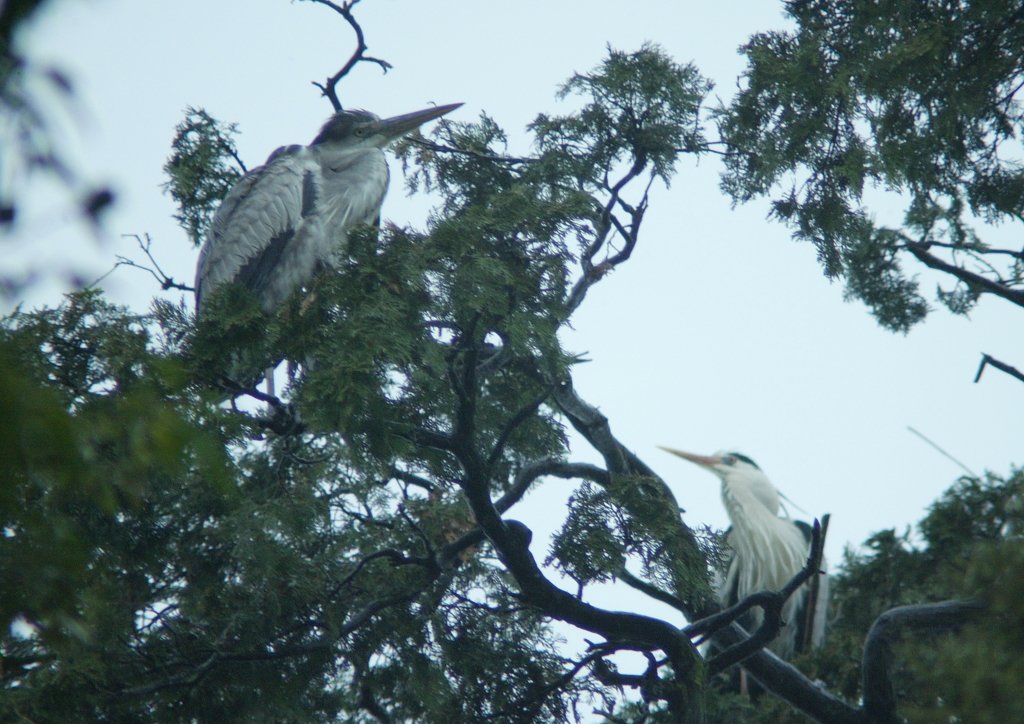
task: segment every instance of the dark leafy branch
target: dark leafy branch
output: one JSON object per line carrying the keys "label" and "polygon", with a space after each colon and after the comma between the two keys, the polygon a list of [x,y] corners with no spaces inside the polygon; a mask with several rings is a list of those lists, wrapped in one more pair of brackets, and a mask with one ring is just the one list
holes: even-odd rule
{"label": "dark leafy branch", "polygon": [[[827,276],[846,278],[848,296],[865,302],[883,327],[902,332],[925,317],[929,310],[914,278],[902,269],[903,252],[966,285],[967,289],[938,293],[939,300],[954,313],[966,314],[984,293],[1022,305],[1021,251],[990,248],[979,240],[975,224],[1024,219],[1024,174],[1012,153],[1007,153],[1024,126],[1024,114],[1015,99],[1024,78],[1019,3],[883,6],[837,0],[788,3],[787,12],[795,23],[794,31],[757,33],[743,49],[749,64],[735,99],[714,113],[729,152],[722,187],[739,202],[766,195],[772,198],[772,215],[792,227],[795,238],[814,242]],[[879,227],[866,203],[865,189],[872,186],[902,193],[906,203],[900,227]],[[952,262],[928,253],[933,245],[953,250]],[[961,252],[985,268],[973,271]],[[1000,273],[994,259],[1011,258]]]}

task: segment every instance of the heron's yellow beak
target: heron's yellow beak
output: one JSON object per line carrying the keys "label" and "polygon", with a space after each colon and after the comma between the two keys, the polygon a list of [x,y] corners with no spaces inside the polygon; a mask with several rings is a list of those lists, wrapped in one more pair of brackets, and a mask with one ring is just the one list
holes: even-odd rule
{"label": "heron's yellow beak", "polygon": [[659,446],[660,449],[682,458],[690,461],[704,468],[712,468],[723,461],[720,456],[703,456],[685,452],[663,446]]}
{"label": "heron's yellow beak", "polygon": [[416,129],[424,123],[444,115],[460,107],[462,103],[448,104],[381,120],[379,124],[377,132],[390,142]]}

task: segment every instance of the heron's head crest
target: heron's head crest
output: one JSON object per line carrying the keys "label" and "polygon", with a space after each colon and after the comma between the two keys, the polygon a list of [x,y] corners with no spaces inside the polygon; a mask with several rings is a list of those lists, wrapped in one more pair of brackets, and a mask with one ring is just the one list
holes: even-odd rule
{"label": "heron's head crest", "polygon": [[723,451],[715,454],[722,458],[722,462],[727,465],[732,465],[738,461],[749,465],[758,470],[760,470],[759,466],[750,458],[740,453],[733,451]]}
{"label": "heron's head crest", "polygon": [[364,110],[352,109],[337,112],[327,120],[314,140],[311,145],[327,143],[338,143],[357,140],[362,136],[372,135],[370,128],[380,120],[377,115]]}
{"label": "heron's head crest", "polygon": [[420,111],[382,119],[368,111],[357,110],[339,111],[327,121],[314,141],[313,145],[329,143],[341,146],[378,148],[382,149],[390,143],[415,130],[428,121],[438,118],[460,107],[462,103],[431,107]]}

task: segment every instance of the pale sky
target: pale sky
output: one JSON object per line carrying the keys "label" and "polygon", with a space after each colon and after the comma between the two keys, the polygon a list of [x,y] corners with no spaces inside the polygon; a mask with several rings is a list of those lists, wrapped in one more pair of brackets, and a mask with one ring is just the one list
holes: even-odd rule
{"label": "pale sky", "polygon": [[[988,296],[967,320],[939,309],[906,337],[883,331],[860,303],[844,303],[841,286],[824,279],[811,245],[792,242],[787,229],[766,219],[765,202],[734,208],[718,188],[719,162],[682,158],[671,189],[656,187],[634,258],[594,287],[564,338],[566,347],[593,360],[575,371],[576,390],[610,418],[614,434],[669,481],[690,524],[728,525],[715,477],[656,448],[662,444],[705,455],[727,447],[754,458],[779,489],[811,515],[833,514],[826,555],[837,563],[844,548],[883,528],[906,529],[962,470],[905,429],[915,427],[973,470],[1005,473],[1021,462],[1020,433],[1024,424],[1024,385],[990,367],[979,384],[971,383],[983,352],[1024,369],[1023,310]],[[79,140],[72,149],[84,174],[116,188],[119,203],[108,219],[108,237],[97,242],[84,227],[59,212],[71,207],[46,184],[36,184],[20,241],[7,243],[6,267],[75,265],[87,277],[105,273],[117,253],[140,257],[124,234],[150,234],[167,273],[190,283],[197,255],[171,217],[175,207],[159,189],[174,127],[190,104],[240,126],[239,152],[251,168],[281,144],[308,143],[332,109],[311,84],[337,71],[354,47],[350,29],[325,6],[282,0],[57,0],[26,38],[33,58],[56,64],[75,80],[79,96],[71,120]],[[700,3],[675,0],[520,0],[516,2],[366,0],[356,9],[372,53],[394,64],[388,75],[367,63],[338,86],[343,104],[389,116],[440,103],[465,102],[452,119],[473,120],[484,110],[510,133],[512,153],[529,151],[525,127],[539,112],[557,113],[556,86],[575,71],[588,71],[603,59],[606,44],[629,51],[651,40],[717,83],[709,104],[732,97],[744,61],[735,51],[752,33],[787,27],[780,2],[746,0]],[[559,526],[569,483],[550,480],[510,513],[535,529],[534,554],[545,558],[544,534]],[[111,298],[143,311],[158,288],[147,275],[123,268],[105,283]],[[393,182],[383,216],[397,223],[422,224],[429,204],[404,196],[398,164],[392,161]],[[30,289],[26,304],[57,303],[60,291],[52,280]],[[615,592],[594,592],[593,602],[625,609],[637,600]],[[908,261],[930,298],[940,277]],[[595,461],[597,455],[577,440],[572,459]]]}

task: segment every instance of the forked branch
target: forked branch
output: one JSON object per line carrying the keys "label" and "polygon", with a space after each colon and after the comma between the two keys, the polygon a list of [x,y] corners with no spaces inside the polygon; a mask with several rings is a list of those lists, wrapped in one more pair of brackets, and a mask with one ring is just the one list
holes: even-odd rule
{"label": "forked branch", "polygon": [[930,243],[920,242],[907,242],[906,246],[907,250],[928,267],[951,274],[977,291],[993,294],[1001,297],[1019,306],[1024,306],[1024,290],[1017,289],[945,261],[929,253]]}
{"label": "forked branch", "polygon": [[152,254],[150,235],[148,233],[141,236],[137,234],[124,234],[121,238],[134,238],[152,266],[141,264],[127,257],[118,255],[115,257],[117,261],[111,269],[91,283],[89,287],[94,287],[120,267],[124,266],[136,268],[149,273],[156,279],[164,291],[175,289],[191,292],[195,291],[194,287],[176,281],[164,272]]}
{"label": "forked branch", "polygon": [[360,62],[374,63],[380,66],[385,73],[393,66],[385,60],[364,54],[368,50],[362,28],[353,16],[352,9],[361,0],[347,0],[339,4],[328,0],[308,0],[308,1],[327,6],[342,16],[351,27],[356,35],[357,47],[351,56],[338,72],[331,76],[322,84],[314,81],[313,83],[330,102],[335,112],[341,111],[343,108],[337,95],[336,88],[339,81],[344,77]]}
{"label": "forked branch", "polygon": [[994,358],[985,353],[974,380],[975,383],[979,382],[986,365],[990,365],[1024,382],[1024,374],[1015,368]]}

